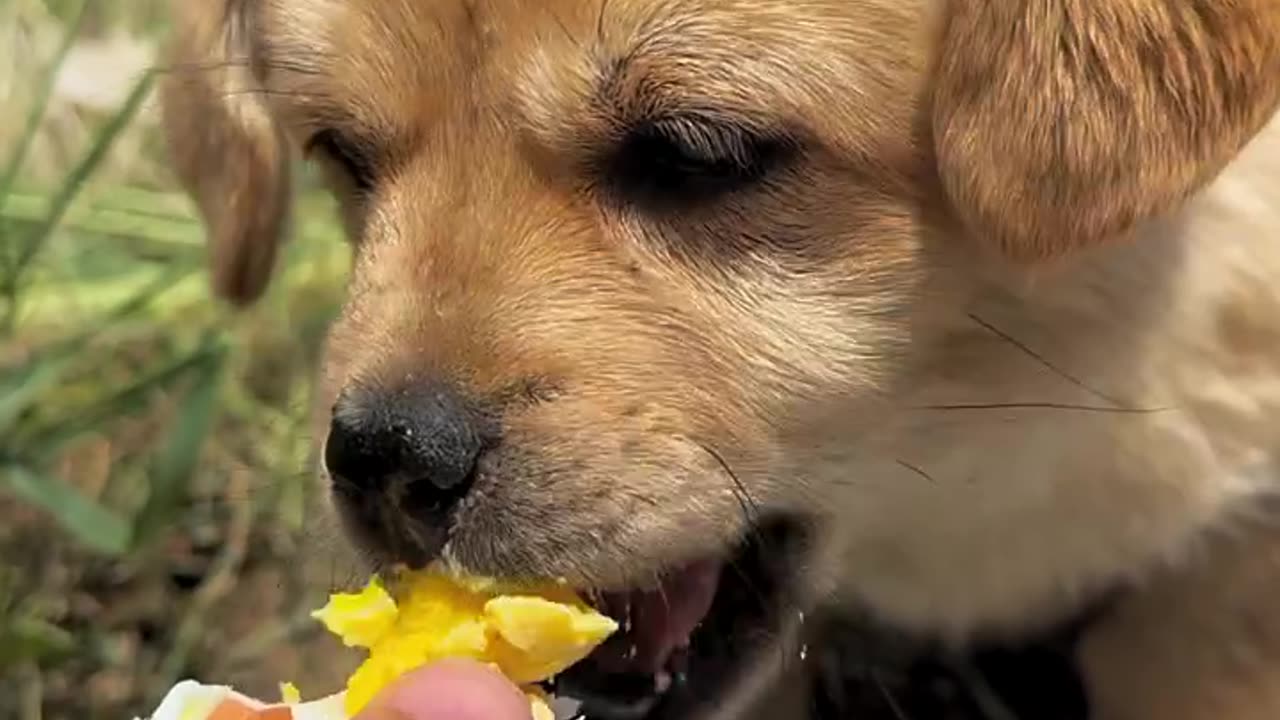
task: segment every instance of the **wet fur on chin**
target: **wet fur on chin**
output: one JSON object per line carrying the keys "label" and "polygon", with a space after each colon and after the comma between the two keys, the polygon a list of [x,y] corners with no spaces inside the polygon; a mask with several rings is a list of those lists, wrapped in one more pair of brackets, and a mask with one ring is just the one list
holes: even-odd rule
{"label": "wet fur on chin", "polygon": [[[174,0],[176,28],[162,101],[175,168],[210,229],[213,287],[222,298],[248,305],[265,289],[290,216],[291,161],[306,152],[326,168],[356,251],[347,305],[331,332],[316,403],[318,441],[336,394],[349,385],[390,388],[422,374],[449,379],[501,424],[502,436],[452,525],[446,556],[479,571],[560,575],[593,587],[636,581],[750,531],[751,509],[805,518],[823,542],[803,564],[804,595],[815,605],[857,610],[953,650],[1035,635],[1117,589],[1117,604],[1087,630],[1076,655],[1098,720],[1260,720],[1280,715],[1280,614],[1265,610],[1280,590],[1273,511],[1280,412],[1280,160],[1280,6],[1266,0],[1190,3],[1179,0],[831,0],[414,2],[410,0]],[[686,199],[665,196],[644,173],[654,133],[742,170]]]}

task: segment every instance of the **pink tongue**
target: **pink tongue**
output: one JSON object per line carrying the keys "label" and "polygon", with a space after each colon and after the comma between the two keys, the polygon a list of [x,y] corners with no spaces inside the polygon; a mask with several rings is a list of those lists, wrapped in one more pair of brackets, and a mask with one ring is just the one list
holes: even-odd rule
{"label": "pink tongue", "polygon": [[716,593],[721,569],[720,562],[707,560],[697,562],[664,579],[660,588],[633,594],[631,600],[632,623],[631,636],[635,644],[635,655],[629,661],[634,668],[647,672],[656,672],[661,670],[675,649],[687,645],[690,635],[708,614]]}

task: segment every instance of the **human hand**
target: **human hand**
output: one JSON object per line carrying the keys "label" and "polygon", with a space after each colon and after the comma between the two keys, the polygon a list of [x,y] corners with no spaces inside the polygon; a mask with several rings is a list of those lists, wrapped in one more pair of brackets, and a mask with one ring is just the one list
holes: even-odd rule
{"label": "human hand", "polygon": [[353,720],[532,720],[529,699],[502,675],[486,666],[467,660],[450,660],[437,663],[406,674],[394,683]]}

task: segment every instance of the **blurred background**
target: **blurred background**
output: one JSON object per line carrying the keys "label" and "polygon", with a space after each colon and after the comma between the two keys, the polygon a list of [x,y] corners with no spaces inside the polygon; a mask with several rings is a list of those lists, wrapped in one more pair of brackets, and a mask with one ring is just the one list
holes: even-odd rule
{"label": "blurred background", "polygon": [[166,25],[165,0],[0,0],[0,363],[0,718],[129,718],[149,712],[163,691],[183,676],[234,684],[263,697],[275,696],[277,680],[295,680],[307,697],[332,692],[348,668],[332,666],[334,645],[308,617],[337,571],[296,562],[303,546],[330,541],[309,534],[306,509],[310,493],[306,418],[312,368],[324,327],[336,309],[348,257],[329,201],[308,181],[284,265],[265,302],[235,315],[210,299],[204,267],[203,231],[167,168],[151,86]]}

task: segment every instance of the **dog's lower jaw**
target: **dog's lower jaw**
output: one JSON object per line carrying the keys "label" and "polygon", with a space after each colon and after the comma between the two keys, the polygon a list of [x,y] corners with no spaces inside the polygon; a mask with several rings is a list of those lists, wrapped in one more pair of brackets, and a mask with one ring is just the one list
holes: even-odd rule
{"label": "dog's lower jaw", "polygon": [[826,527],[824,521],[812,517],[807,520],[810,541],[803,552],[791,558],[794,584],[789,602],[778,610],[770,642],[765,646],[756,648],[734,684],[719,698],[700,709],[694,720],[772,720],[779,718],[802,720],[811,714],[811,687],[807,663],[815,624],[829,604],[844,604],[839,595],[839,581],[844,554],[839,534]]}
{"label": "dog's lower jaw", "polygon": [[723,696],[703,706],[691,720],[747,720],[781,718],[800,720],[807,716],[808,690],[803,681],[803,660],[807,649],[804,642],[805,611],[797,609],[786,613],[778,622],[776,639],[767,647],[759,648],[741,671],[739,679]]}
{"label": "dog's lower jaw", "polygon": [[[706,720],[775,720],[782,718],[789,720],[803,720],[811,715],[811,695],[810,680],[802,662],[784,661],[780,653],[777,660],[764,663],[757,673],[745,679],[742,690],[734,694],[724,706],[708,716]],[[802,644],[799,651],[805,651]]]}

